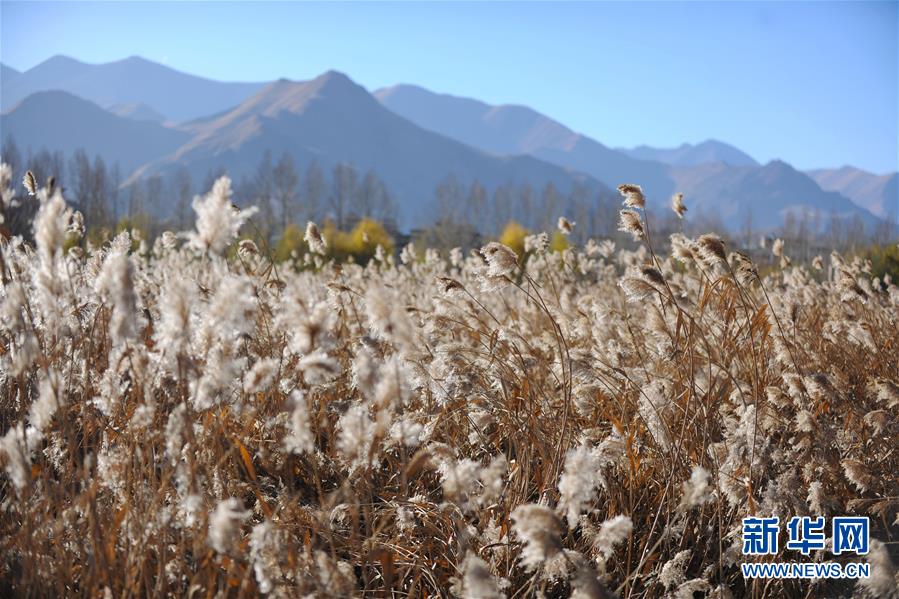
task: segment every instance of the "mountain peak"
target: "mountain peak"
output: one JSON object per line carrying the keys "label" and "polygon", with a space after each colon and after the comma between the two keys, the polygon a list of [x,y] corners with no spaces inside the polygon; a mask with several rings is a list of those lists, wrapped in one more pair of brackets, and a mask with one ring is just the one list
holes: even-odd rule
{"label": "mountain peak", "polygon": [[684,167],[697,166],[701,164],[719,162],[734,166],[758,166],[757,162],[750,156],[732,145],[713,139],[708,139],[697,144],[683,143],[679,147],[669,148],[657,148],[645,145],[641,145],[631,149],[619,149],[624,153],[636,159],[657,161],[673,166]]}
{"label": "mountain peak", "polygon": [[288,91],[302,85],[302,82],[299,82],[282,77],[267,84],[260,90],[260,94],[267,94],[275,92],[281,92]]}
{"label": "mountain peak", "polygon": [[803,175],[791,165],[781,159],[776,158],[763,165],[758,171],[759,175],[763,177],[794,177],[792,176]]}
{"label": "mountain peak", "polygon": [[32,68],[31,70],[48,67],[61,68],[78,66],[82,66],[86,64],[72,57],[62,54],[57,54],[48,58]]}
{"label": "mountain peak", "polygon": [[67,108],[80,107],[90,110],[98,110],[103,111],[100,107],[89,101],[68,92],[61,90],[42,90],[29,95],[14,106],[12,110],[22,109],[22,108],[34,110],[57,110],[62,106]]}
{"label": "mountain peak", "polygon": [[329,69],[317,77],[316,79],[335,79],[349,81],[351,82],[350,78],[344,73],[335,69]]}
{"label": "mountain peak", "polygon": [[183,122],[218,113],[238,105],[263,87],[263,83],[224,83],[188,74],[139,56],[131,56],[114,62],[86,63],[59,53],[23,73],[18,74],[3,69],[3,92],[0,96],[0,111],[7,111],[32,93],[53,89],[64,90],[102,106],[143,103],[176,122]]}
{"label": "mountain peak", "polygon": [[365,90],[344,73],[333,69],[325,72],[309,82],[309,84],[315,86],[319,91],[340,92]]}
{"label": "mountain peak", "polygon": [[431,94],[436,93],[414,84],[401,83],[380,88],[372,94],[378,97],[387,96],[396,93],[408,93]]}
{"label": "mountain peak", "polygon": [[282,101],[290,99],[306,101],[316,96],[332,98],[336,97],[369,96],[368,92],[362,87],[354,82],[344,73],[334,70],[329,70],[309,81],[296,81],[285,78],[281,78],[268,84],[252,99],[258,104],[264,104],[271,100]]}
{"label": "mountain peak", "polygon": [[140,121],[149,121],[159,123],[164,123],[166,119],[165,116],[146,104],[141,102],[134,102],[132,103],[119,103],[106,107],[107,111],[118,116]]}
{"label": "mountain peak", "polygon": [[165,66],[158,63],[150,60],[141,56],[137,55],[132,55],[115,62],[126,65],[144,65],[161,66]]}
{"label": "mountain peak", "polygon": [[371,107],[380,107],[364,88],[355,83],[346,75],[337,71],[330,70],[309,81],[295,81],[285,78],[278,79],[266,85],[255,94],[231,109],[208,118],[195,121],[191,124],[208,136],[217,130],[232,126],[236,123],[243,123],[242,135],[259,129],[259,117],[276,118],[284,114],[302,115],[313,109],[322,109],[342,112],[346,114],[356,113],[360,118],[365,114],[369,114]]}
{"label": "mountain peak", "polygon": [[95,103],[62,90],[48,90],[31,93],[8,112],[0,115],[0,126],[5,134],[13,138],[25,148],[44,148],[69,154],[80,148],[84,148],[90,156],[98,155],[110,164],[117,162],[126,172],[156,157],[173,151],[185,141],[187,134],[149,121],[124,118],[105,110]]}
{"label": "mountain peak", "polygon": [[872,173],[863,169],[848,164],[844,165],[838,169],[836,169],[838,173],[849,175],[874,176],[876,176]]}
{"label": "mountain peak", "polygon": [[3,83],[6,84],[13,78],[20,76],[21,72],[5,64],[0,63],[0,74],[4,79]]}
{"label": "mountain peak", "polygon": [[899,173],[895,172],[879,175],[848,165],[835,169],[817,169],[806,172],[822,189],[839,193],[847,197],[858,205],[863,207],[880,217],[899,223]]}
{"label": "mountain peak", "polygon": [[790,164],[779,158],[773,159],[763,166],[763,169],[775,171],[779,170],[784,171],[788,171],[795,170]]}

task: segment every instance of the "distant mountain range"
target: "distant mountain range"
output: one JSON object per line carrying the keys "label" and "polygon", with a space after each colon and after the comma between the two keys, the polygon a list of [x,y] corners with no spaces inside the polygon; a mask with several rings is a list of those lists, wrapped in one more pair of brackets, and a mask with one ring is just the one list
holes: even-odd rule
{"label": "distant mountain range", "polygon": [[115,115],[135,120],[155,122],[160,124],[166,122],[165,116],[159,113],[151,107],[141,102],[132,102],[130,103],[119,103],[108,107],[107,110]]}
{"label": "distant mountain range", "polygon": [[737,148],[712,140],[693,146],[685,144],[675,149],[656,149],[643,146],[630,150],[613,150],[527,107],[511,105],[493,106],[476,100],[435,93],[414,85],[398,85],[374,91],[374,95],[387,107],[423,127],[495,154],[523,153],[590,174],[609,186],[625,182],[638,182],[647,194],[651,205],[661,208],[675,191],[683,192],[696,214],[713,215],[733,230],[750,224],[757,229],[770,229],[779,226],[787,213],[818,212],[824,219],[834,215],[845,219],[857,215],[869,226],[879,220],[866,208],[837,193],[824,192],[809,176],[778,160],[763,166]]}
{"label": "distant mountain range", "polygon": [[845,166],[839,169],[820,169],[807,172],[819,185],[823,189],[839,193],[847,197],[860,206],[883,218],[891,218],[896,221],[899,213],[899,190],[896,185],[899,174],[894,172],[886,175],[877,175],[849,166]]}
{"label": "distant mountain range", "polygon": [[84,148],[90,156],[99,155],[110,165],[117,161],[125,175],[149,161],[177,150],[190,136],[185,132],[164,126],[156,122],[122,117],[105,110],[94,103],[63,91],[41,91],[29,96],[8,113],[0,115],[0,132],[4,138],[10,136],[24,147],[46,148],[70,154],[79,148]]}
{"label": "distant mountain range", "polygon": [[676,148],[670,149],[655,148],[643,145],[630,149],[621,148],[620,151],[636,159],[657,161],[674,166],[689,167],[708,163],[719,162],[734,166],[758,166],[758,164],[751,156],[732,146],[715,140],[708,140],[695,145],[685,143]]}
{"label": "distant mountain range", "polygon": [[409,85],[399,85],[375,91],[374,96],[386,107],[424,128],[433,131],[496,155],[526,154],[591,175],[613,188],[624,182],[638,182],[651,198],[665,202],[675,190],[667,165],[656,162],[637,160],[576,132],[553,120],[527,107],[514,105],[492,106],[476,100],[435,93],[420,87]]}
{"label": "distant mountain range", "polygon": [[733,228],[747,228],[767,230],[777,226],[791,213],[799,219],[805,212],[810,214],[808,226],[821,228],[827,226],[831,217],[848,218],[858,215],[867,227],[876,226],[878,218],[837,192],[824,191],[807,175],[783,161],[775,160],[761,166],[731,166],[722,162],[707,163],[689,167],[670,169],[677,185],[690,199],[689,208],[699,214],[714,214]]}
{"label": "distant mountain range", "polygon": [[225,83],[187,74],[136,56],[105,64],[87,64],[66,56],[57,55],[22,73],[5,66],[2,71],[0,110],[6,112],[28,96],[39,91],[62,90],[91,101],[105,108],[116,105],[140,103],[150,107],[156,112],[173,121],[182,121],[201,117],[233,107],[263,87],[266,83]]}
{"label": "distant mountain range", "polygon": [[576,182],[591,192],[603,192],[611,196],[611,191],[590,177],[526,156],[494,156],[421,128],[383,107],[363,88],[341,73],[330,71],[308,82],[280,80],[270,84],[229,111],[183,125],[181,129],[191,138],[173,153],[148,164],[137,172],[136,176],[168,171],[184,166],[198,175],[221,166],[234,178],[252,174],[262,154],[269,149],[275,156],[287,151],[300,165],[315,160],[326,169],[340,162],[349,162],[362,171],[373,170],[399,199],[400,222],[410,226],[426,223],[431,219],[430,204],[421,200],[432,196],[437,185],[449,175],[455,175],[463,186],[477,180],[489,190],[510,181],[541,186],[551,182],[561,191],[568,192]]}
{"label": "distant mountain range", "polygon": [[877,176],[851,167],[802,173],[780,160],[763,165],[733,146],[713,140],[666,150],[645,146],[615,150],[523,105],[492,106],[477,100],[436,93],[413,85],[399,85],[370,92],[333,70],[307,82],[223,83],[189,75],[137,57],[93,66],[58,55],[23,73],[4,66],[0,72],[0,136],[12,136],[21,148],[71,151],[79,146],[121,165],[131,180],[184,167],[199,178],[222,166],[235,178],[252,174],[265,150],[291,153],[299,166],[314,160],[324,167],[350,161],[361,171],[374,170],[398,199],[401,226],[425,225],[435,217],[429,201],[437,184],[452,174],[464,185],[477,180],[489,190],[505,183],[528,183],[538,189],[551,182],[562,193],[580,185],[592,194],[612,195],[610,189],[625,181],[642,184],[652,207],[662,210],[673,192],[684,192],[692,218],[712,215],[732,230],[750,224],[756,231],[778,227],[789,212],[816,212],[820,219],[857,217],[870,226],[899,212],[895,173]]}

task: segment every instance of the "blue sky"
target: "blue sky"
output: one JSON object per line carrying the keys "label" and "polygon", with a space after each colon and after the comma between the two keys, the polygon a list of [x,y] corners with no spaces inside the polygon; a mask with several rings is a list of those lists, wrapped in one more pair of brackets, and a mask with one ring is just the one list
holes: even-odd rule
{"label": "blue sky", "polygon": [[62,3],[0,2],[0,61],[23,71],[58,53],[90,62],[105,62],[137,54],[187,72],[223,80],[307,79],[334,67],[370,89],[402,82],[497,103],[524,103],[610,146],[668,146],[714,138],[732,143],[763,162],[779,157],[803,169],[852,164],[880,173],[899,168],[899,59],[897,2],[792,2],[400,3],[263,3],[155,2]]}

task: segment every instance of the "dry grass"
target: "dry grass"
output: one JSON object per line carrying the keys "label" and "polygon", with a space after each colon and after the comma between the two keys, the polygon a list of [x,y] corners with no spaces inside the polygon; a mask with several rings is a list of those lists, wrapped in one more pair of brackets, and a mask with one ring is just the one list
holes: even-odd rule
{"label": "dry grass", "polygon": [[[234,260],[221,257],[245,217],[229,210],[224,183],[197,205],[198,229],[185,242],[168,234],[134,252],[127,232],[105,247],[61,251],[72,218],[60,196],[37,191],[36,248],[11,239],[1,245],[3,289],[0,317],[2,459],[0,525],[4,592],[20,596],[464,596],[692,597],[885,596],[896,589],[888,548],[894,547],[899,499],[899,288],[867,277],[864,264],[832,256],[824,272],[788,265],[760,281],[752,265],[712,236],[672,241],[676,258],[653,253],[651,231],[632,189],[627,223],[643,240],[636,251],[616,250],[607,243],[551,253],[534,237],[525,261],[495,244],[467,257],[405,252],[359,265],[331,263],[312,253],[293,266],[273,266],[251,242],[243,242]],[[751,514],[871,515],[874,573],[868,582],[744,581],[740,573],[740,519]]]}

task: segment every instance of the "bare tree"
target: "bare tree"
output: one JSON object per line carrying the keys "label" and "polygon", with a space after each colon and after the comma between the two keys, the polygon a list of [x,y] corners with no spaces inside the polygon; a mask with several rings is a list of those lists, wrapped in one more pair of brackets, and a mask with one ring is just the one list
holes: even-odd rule
{"label": "bare tree", "polygon": [[281,231],[285,229],[288,223],[293,222],[295,215],[295,210],[298,199],[299,177],[293,159],[288,153],[284,152],[275,166],[272,173],[273,179],[273,196],[279,208],[281,219]]}
{"label": "bare tree", "polygon": [[173,216],[176,228],[181,229],[187,229],[190,225],[190,214],[192,194],[192,181],[190,173],[186,168],[180,167],[176,172],[170,181],[170,195],[174,200],[175,204]]}
{"label": "bare tree", "polygon": [[783,239],[791,241],[796,239],[798,234],[798,224],[796,215],[794,211],[790,210],[785,213],[781,229],[781,236]]}
{"label": "bare tree", "polygon": [[832,248],[841,248],[843,241],[843,220],[835,212],[831,212],[829,217],[828,236],[829,243]]}
{"label": "bare tree", "polygon": [[145,207],[146,215],[150,217],[152,221],[161,221],[166,211],[164,203],[163,192],[164,185],[162,177],[159,173],[155,173],[146,181],[145,194]]}
{"label": "bare tree", "polygon": [[487,192],[483,185],[476,179],[471,184],[466,198],[463,217],[465,223],[476,227],[483,224],[482,220],[487,203]]}
{"label": "bare tree", "polygon": [[2,161],[9,165],[12,170],[12,179],[14,196],[18,197],[20,201],[4,208],[0,225],[0,235],[19,235],[28,240],[32,240],[32,221],[38,205],[34,202],[21,201],[24,191],[20,183],[26,168],[23,163],[21,155],[12,137],[7,135],[2,148]]}
{"label": "bare tree", "polygon": [[246,196],[252,204],[259,208],[259,216],[255,218],[260,231],[266,239],[270,239],[274,220],[272,201],[274,190],[274,170],[270,151],[266,150],[258,166],[253,179],[249,183],[249,192]]}
{"label": "bare tree", "polygon": [[557,218],[563,215],[564,208],[562,196],[556,187],[552,182],[548,182],[541,192],[541,201],[539,221],[537,224],[537,230],[544,231],[551,231]]}
{"label": "bare tree", "polygon": [[533,188],[530,183],[524,183],[518,189],[518,206],[517,210],[518,220],[528,228],[533,228],[535,224],[533,217],[533,208],[535,201],[535,196]]}
{"label": "bare tree", "polygon": [[332,211],[337,227],[342,230],[347,224],[349,213],[355,204],[358,191],[358,174],[351,164],[341,163],[335,166],[332,172],[332,188],[329,197],[329,205]]}
{"label": "bare tree", "polygon": [[865,230],[864,223],[859,215],[856,212],[848,222],[846,228],[846,244],[850,249],[854,250],[863,246],[865,242]]}
{"label": "bare tree", "polygon": [[745,248],[750,248],[754,240],[755,233],[753,227],[753,214],[752,205],[746,207],[745,211],[743,212],[743,216],[741,230],[741,235]]}
{"label": "bare tree", "polygon": [[886,218],[879,220],[874,229],[873,236],[874,242],[881,245],[885,245],[896,239],[896,231],[895,216],[891,214],[887,214]]}
{"label": "bare tree", "polygon": [[110,222],[114,222],[123,211],[119,203],[120,199],[121,177],[121,171],[118,162],[115,162],[108,173],[108,191],[109,213],[108,217]]}
{"label": "bare tree", "polygon": [[437,207],[437,218],[440,223],[460,223],[464,220],[462,207],[463,193],[462,189],[458,180],[454,175],[451,175],[439,183],[435,191],[435,195]]}
{"label": "bare tree", "polygon": [[20,172],[23,172],[22,157],[17,145],[13,137],[8,135],[3,142],[2,150],[0,150],[0,157],[2,161],[10,166],[13,172],[13,179],[17,181],[21,180]]}
{"label": "bare tree", "polygon": [[492,198],[492,232],[497,235],[505,227],[506,223],[513,219],[515,214],[514,207],[514,188],[508,184],[497,187],[494,191]]}
{"label": "bare tree", "polygon": [[318,220],[319,218],[326,185],[324,173],[317,163],[313,160],[306,169],[303,183],[302,202],[303,218],[300,220]]}
{"label": "bare tree", "polygon": [[90,200],[87,207],[88,212],[84,215],[88,223],[96,227],[106,226],[110,222],[112,210],[112,182],[106,164],[98,154],[94,160],[93,168],[91,172],[90,193]]}
{"label": "bare tree", "polygon": [[803,209],[801,213],[798,221],[796,238],[798,250],[798,258],[803,262],[808,260],[809,248],[812,235],[811,226],[812,218],[811,211],[807,209]]}
{"label": "bare tree", "polygon": [[72,200],[77,204],[90,224],[93,211],[92,201],[91,197],[93,188],[93,170],[88,155],[84,149],[80,148],[75,151],[70,160],[69,165],[69,171],[71,175],[68,190]]}
{"label": "bare tree", "polygon": [[385,184],[373,171],[368,171],[364,177],[358,193],[355,212],[358,216],[363,217],[367,216],[379,221],[384,222],[395,217],[395,208],[393,200]]}
{"label": "bare tree", "polygon": [[145,207],[144,182],[141,180],[135,180],[129,187],[129,192],[127,204],[127,217],[132,221],[135,217],[144,213]]}

